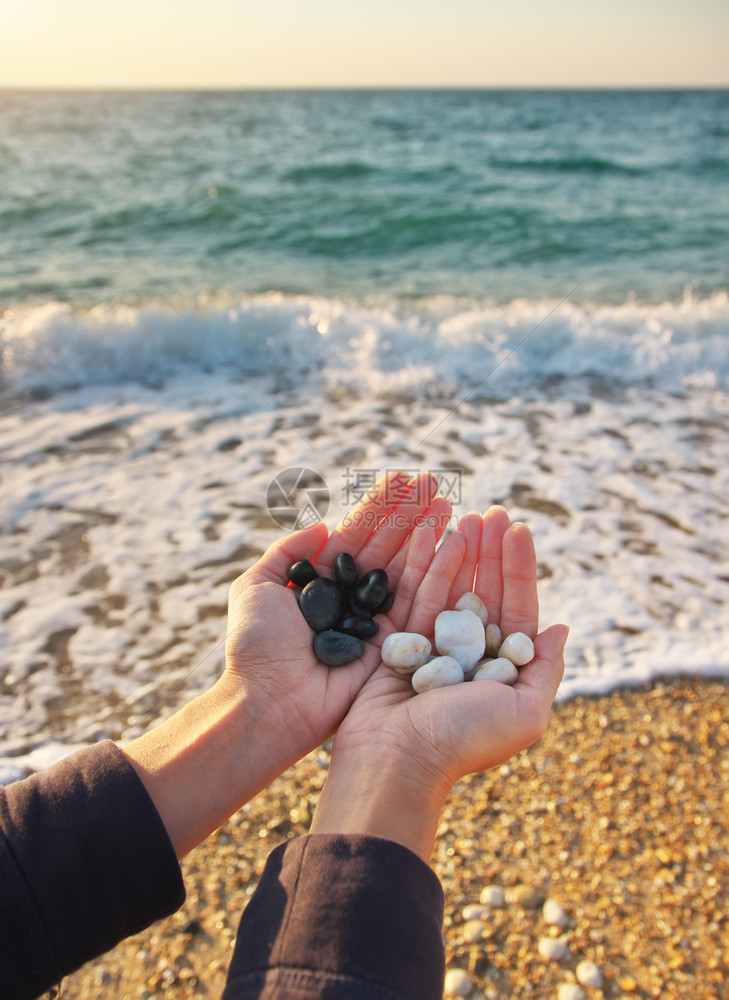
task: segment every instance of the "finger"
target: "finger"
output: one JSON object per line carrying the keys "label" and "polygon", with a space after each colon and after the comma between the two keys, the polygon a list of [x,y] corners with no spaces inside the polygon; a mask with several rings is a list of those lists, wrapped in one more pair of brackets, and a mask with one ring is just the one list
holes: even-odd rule
{"label": "finger", "polygon": [[514,523],[503,536],[502,551],[503,593],[501,613],[499,622],[503,636],[518,631],[524,632],[532,638],[536,636],[538,627],[537,562],[532,536],[527,526],[522,523]]}
{"label": "finger", "polygon": [[[435,497],[431,504],[418,520],[418,524],[427,524],[434,532],[434,541],[437,546],[446,529],[452,514],[452,508],[450,502],[445,497]],[[403,573],[406,563],[409,548],[409,544],[406,540],[385,567],[387,571],[391,590],[395,590]]]}
{"label": "finger", "polygon": [[474,590],[487,606],[490,622],[500,622],[503,593],[502,560],[502,540],[510,524],[506,509],[497,505],[492,507],[483,515],[482,522],[479,553]]}
{"label": "finger", "polygon": [[403,629],[410,616],[418,590],[432,562],[436,549],[435,530],[425,522],[421,522],[412,531],[408,544],[403,546],[398,556],[405,553],[405,563],[395,591],[395,599],[387,617],[396,629]]}
{"label": "finger", "polygon": [[381,478],[342,519],[332,532],[319,557],[322,566],[331,567],[338,553],[345,552],[356,555],[385,516],[398,504],[409,488],[410,484],[410,477],[402,471],[395,471]]}
{"label": "finger", "polygon": [[462,534],[466,541],[466,551],[458,573],[454,581],[449,599],[448,606],[452,607],[463,594],[473,591],[476,567],[478,563],[482,522],[481,514],[477,512],[469,512],[460,519],[457,531]]}
{"label": "finger", "polygon": [[406,630],[428,636],[433,636],[435,617],[446,608],[450,590],[466,552],[466,541],[461,533],[455,532],[446,537],[436,552],[413,600],[412,609],[407,622]]}
{"label": "finger", "polygon": [[244,576],[254,580],[267,580],[287,584],[287,570],[296,562],[304,558],[314,560],[327,539],[327,529],[322,521],[311,526],[281,538],[271,545],[261,558]]}
{"label": "finger", "polygon": [[356,555],[357,565],[360,574],[366,573],[371,569],[386,566],[408,538],[413,528],[430,506],[437,489],[437,478],[429,474],[424,474],[416,477],[410,482],[397,505],[387,513]]}

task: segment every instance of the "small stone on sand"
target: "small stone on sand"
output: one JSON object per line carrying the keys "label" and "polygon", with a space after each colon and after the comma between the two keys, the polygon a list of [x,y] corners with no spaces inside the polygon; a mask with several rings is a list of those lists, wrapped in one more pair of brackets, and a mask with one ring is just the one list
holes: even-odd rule
{"label": "small stone on sand", "polygon": [[500,886],[494,885],[484,886],[480,894],[480,902],[485,905],[494,908],[502,908],[505,904],[505,896],[504,891]]}
{"label": "small stone on sand", "polygon": [[464,997],[468,996],[474,986],[468,974],[464,970],[457,968],[453,968],[446,971],[444,987],[444,993],[446,997]]}
{"label": "small stone on sand", "polygon": [[568,916],[560,903],[556,900],[550,898],[545,901],[542,912],[544,920],[547,924],[563,928],[568,926],[569,920]]}
{"label": "small stone on sand", "polygon": [[584,960],[578,963],[575,971],[576,977],[581,985],[597,989],[602,988],[603,978],[600,968],[593,962],[588,960]]}

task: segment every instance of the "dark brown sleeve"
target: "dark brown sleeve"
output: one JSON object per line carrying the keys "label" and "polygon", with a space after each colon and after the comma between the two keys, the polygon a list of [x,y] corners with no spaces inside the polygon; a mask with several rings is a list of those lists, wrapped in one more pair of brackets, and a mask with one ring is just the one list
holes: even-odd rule
{"label": "dark brown sleeve", "polygon": [[184,888],[175,853],[158,813],[133,768],[115,744],[109,741],[71,755],[47,771],[0,789],[0,992],[5,1000],[24,1000],[35,996],[90,959],[114,946],[118,941],[177,909],[184,901]]}
{"label": "dark brown sleeve", "polygon": [[444,975],[444,952],[442,938],[443,896],[437,877],[421,859],[400,845],[375,837],[310,835],[278,847],[269,858],[257,890],[243,913],[223,1000],[387,1000],[441,1000]]}

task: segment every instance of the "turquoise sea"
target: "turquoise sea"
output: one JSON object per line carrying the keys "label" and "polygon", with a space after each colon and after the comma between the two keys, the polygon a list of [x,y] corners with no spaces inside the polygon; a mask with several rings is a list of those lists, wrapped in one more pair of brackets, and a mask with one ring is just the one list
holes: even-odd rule
{"label": "turquoise sea", "polygon": [[[559,367],[594,368],[612,374],[613,359],[602,361],[594,308],[615,308],[614,321],[629,336],[621,308],[691,302],[694,308],[674,337],[705,340],[707,309],[719,338],[717,357],[671,358],[688,378],[712,371],[726,378],[726,299],[729,277],[729,91],[491,91],[78,93],[0,92],[0,302],[5,312],[0,344],[6,347],[4,372],[26,377],[25,364],[43,368],[56,353],[55,380],[64,381],[64,364],[54,340],[61,308],[66,340],[74,338],[75,379],[135,377],[134,348],[150,337],[145,310],[162,308],[170,316],[167,328],[155,323],[157,359],[161,372],[196,356],[173,311],[193,310],[205,333],[238,365],[250,356],[274,366],[279,352],[264,351],[282,313],[259,327],[230,319],[230,309],[247,311],[252,298],[269,292],[283,296],[293,323],[301,319],[295,296],[312,296],[336,303],[340,314],[365,305],[379,334],[393,308],[402,319],[404,339],[413,322],[432,330],[432,302],[438,298],[438,317],[460,313],[464,299],[484,309],[484,323],[472,336],[487,340],[498,308],[505,332],[521,315],[513,303],[570,303],[589,312]],[[320,365],[318,346],[301,337],[295,353]],[[98,370],[98,344],[115,339],[116,356]],[[620,359],[626,369],[640,350],[640,335]],[[652,372],[636,359],[636,376],[661,375],[658,359]],[[94,306],[111,311],[105,317],[89,315]],[[87,352],[96,362],[84,373]]]}

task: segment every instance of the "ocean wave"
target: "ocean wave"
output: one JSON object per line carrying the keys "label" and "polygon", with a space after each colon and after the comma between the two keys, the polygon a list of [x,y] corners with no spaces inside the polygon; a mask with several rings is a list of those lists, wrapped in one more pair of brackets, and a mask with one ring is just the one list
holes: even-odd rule
{"label": "ocean wave", "polygon": [[412,394],[431,392],[434,384],[452,389],[478,387],[492,395],[508,394],[558,378],[593,378],[623,384],[649,383],[670,392],[697,387],[729,389],[729,294],[722,292],[703,299],[687,294],[682,301],[651,304],[637,301],[591,306],[562,302],[518,300],[504,306],[440,297],[410,305],[392,301],[378,305],[273,293],[240,300],[175,308],[151,302],[140,306],[108,306],[79,311],[64,303],[8,308],[0,321],[0,371],[5,392],[54,391],[92,384],[160,381],[179,373],[228,367],[244,377],[274,375],[323,378],[330,388],[347,387],[380,395],[407,385]]}

